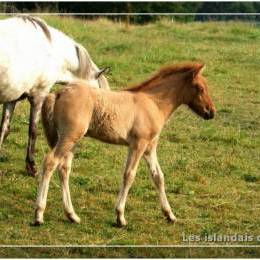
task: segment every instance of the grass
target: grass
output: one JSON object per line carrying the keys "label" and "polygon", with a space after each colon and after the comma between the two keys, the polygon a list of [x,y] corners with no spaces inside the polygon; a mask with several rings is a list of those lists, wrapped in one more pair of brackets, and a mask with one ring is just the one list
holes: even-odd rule
{"label": "grass", "polygon": [[[59,181],[55,174],[51,182],[44,226],[34,228],[30,224],[33,219],[37,185],[37,180],[26,175],[24,163],[28,123],[28,104],[24,101],[17,106],[12,124],[12,133],[8,138],[0,152],[0,244],[7,245],[168,245],[189,244],[183,241],[183,235],[193,234],[202,237],[216,233],[220,235],[248,234],[255,237],[251,242],[227,242],[227,244],[260,244],[256,239],[260,231],[259,176],[260,162],[260,92],[259,57],[260,29],[256,25],[238,22],[178,23],[173,23],[166,20],[143,26],[131,26],[128,31],[122,25],[105,20],[90,21],[53,17],[43,17],[49,24],[63,31],[87,48],[98,67],[109,66],[113,69],[108,76],[111,88],[115,90],[144,80],[154,71],[164,64],[188,61],[202,61],[206,63],[205,75],[210,86],[210,92],[218,112],[214,120],[206,122],[196,116],[185,107],[181,107],[172,117],[162,133],[158,153],[160,163],[165,175],[168,199],[179,222],[175,225],[170,225],[163,219],[155,191],[149,179],[148,172],[143,161],[139,167],[136,180],[130,192],[126,208],[127,227],[122,229],[114,227],[114,206],[120,183],[122,169],[126,153],[125,147],[104,144],[87,138],[81,141],[76,149],[70,184],[74,206],[82,221],[80,225],[70,224],[64,217],[61,205],[61,195]],[[58,255],[69,256],[183,256],[259,256],[256,248],[241,249],[209,248],[205,250],[163,249],[83,249],[77,248],[53,250],[41,249],[30,250],[24,249],[0,249],[0,255],[5,256],[13,255],[26,257],[32,255],[53,257]],[[40,125],[36,159],[39,167],[48,148]],[[206,242],[207,245],[224,244],[220,242]],[[203,240],[191,244],[206,244]]]}

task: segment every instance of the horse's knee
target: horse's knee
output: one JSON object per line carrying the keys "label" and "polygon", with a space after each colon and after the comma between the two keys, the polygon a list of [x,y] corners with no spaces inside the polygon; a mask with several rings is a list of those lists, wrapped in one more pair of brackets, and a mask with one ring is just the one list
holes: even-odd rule
{"label": "horse's knee", "polygon": [[72,161],[73,157],[73,153],[69,152],[71,153],[69,153],[61,159],[60,159],[58,167],[58,170],[63,173],[66,172],[70,172],[71,168]]}
{"label": "horse's knee", "polygon": [[55,156],[54,155],[52,151],[51,153],[47,154],[47,155],[44,160],[44,162],[43,169],[45,173],[51,171],[57,164],[59,160],[60,159]]}
{"label": "horse's knee", "polygon": [[71,151],[73,148],[78,139],[72,138],[68,136],[64,137],[60,140],[59,141],[55,148],[54,156],[60,158],[68,159],[66,158],[70,155]]}
{"label": "horse's knee", "polygon": [[130,171],[125,172],[123,179],[125,185],[129,183],[132,183],[134,180],[135,176],[135,172],[134,170],[130,170]]}
{"label": "horse's knee", "polygon": [[67,172],[68,168],[66,164],[62,163],[60,165],[59,163],[58,169],[60,172],[61,174],[62,172],[61,176],[64,176],[64,173]]}
{"label": "horse's knee", "polygon": [[154,182],[156,186],[160,186],[164,184],[164,178],[163,174],[156,170],[151,170],[151,175]]}

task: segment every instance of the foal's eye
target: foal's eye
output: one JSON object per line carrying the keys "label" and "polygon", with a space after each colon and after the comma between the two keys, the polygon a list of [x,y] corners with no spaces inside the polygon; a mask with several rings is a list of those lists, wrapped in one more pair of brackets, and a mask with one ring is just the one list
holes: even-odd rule
{"label": "foal's eye", "polygon": [[203,94],[204,90],[200,85],[196,85],[196,89],[198,94]]}

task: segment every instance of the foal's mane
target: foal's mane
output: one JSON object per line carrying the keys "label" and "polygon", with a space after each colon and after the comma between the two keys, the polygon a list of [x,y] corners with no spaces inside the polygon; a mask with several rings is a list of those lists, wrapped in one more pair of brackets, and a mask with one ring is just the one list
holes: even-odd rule
{"label": "foal's mane", "polygon": [[133,86],[125,89],[125,90],[133,92],[138,91],[145,90],[143,89],[150,88],[148,89],[155,87],[159,82],[173,74],[183,73],[188,72],[194,70],[200,66],[202,65],[198,63],[185,63],[183,64],[179,64],[167,65],[163,67],[157,72],[148,79],[143,82]]}
{"label": "foal's mane", "polygon": [[48,25],[41,19],[37,17],[35,17],[28,15],[18,15],[17,17],[22,19],[25,22],[29,21],[30,22],[34,25],[35,28],[37,28],[36,25],[37,25],[41,28],[45,35],[47,39],[51,42],[51,34],[49,30]]}

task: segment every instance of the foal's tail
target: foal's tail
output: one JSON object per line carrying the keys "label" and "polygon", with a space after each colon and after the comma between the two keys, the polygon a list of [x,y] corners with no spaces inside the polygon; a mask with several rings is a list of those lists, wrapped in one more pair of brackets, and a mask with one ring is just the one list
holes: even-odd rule
{"label": "foal's tail", "polygon": [[54,122],[53,115],[54,107],[56,99],[56,95],[54,94],[49,94],[46,98],[43,104],[42,109],[42,119],[44,131],[49,145],[52,149],[57,143],[58,139],[58,135]]}

